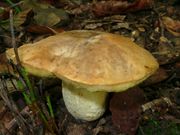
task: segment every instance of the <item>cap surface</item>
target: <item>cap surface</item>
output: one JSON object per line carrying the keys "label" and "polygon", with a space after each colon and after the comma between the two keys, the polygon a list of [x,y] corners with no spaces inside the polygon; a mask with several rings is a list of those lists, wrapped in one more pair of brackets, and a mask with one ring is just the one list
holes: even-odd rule
{"label": "cap surface", "polygon": [[[83,30],[73,30],[75,31],[64,32],[47,38],[33,44],[22,45],[19,49],[19,53],[22,64],[30,73],[42,76],[55,76],[60,78],[69,84],[73,84],[78,87],[85,87],[91,91],[122,91],[139,83],[144,80],[152,74],[153,74],[158,67],[158,64],[154,57],[147,51],[137,45],[128,38],[118,35],[102,32]],[[12,49],[7,51],[7,57],[13,59],[15,62],[15,57]]]}

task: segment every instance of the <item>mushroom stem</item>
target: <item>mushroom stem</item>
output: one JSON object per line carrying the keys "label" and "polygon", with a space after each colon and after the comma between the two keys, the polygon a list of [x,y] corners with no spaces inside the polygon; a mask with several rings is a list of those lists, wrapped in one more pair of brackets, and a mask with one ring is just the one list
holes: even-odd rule
{"label": "mushroom stem", "polygon": [[69,85],[65,83],[63,83],[62,91],[63,97],[66,107],[72,116],[73,115],[75,118],[87,121],[92,121],[97,119],[103,115],[105,111],[106,105],[106,98],[108,93],[106,92],[99,92],[101,91],[95,92],[91,92],[87,90],[84,88],[77,88]]}

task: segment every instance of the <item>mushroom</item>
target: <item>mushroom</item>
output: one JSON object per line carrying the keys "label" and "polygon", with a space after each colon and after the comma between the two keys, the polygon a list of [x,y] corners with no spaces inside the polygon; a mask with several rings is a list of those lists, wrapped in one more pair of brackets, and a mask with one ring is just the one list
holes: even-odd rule
{"label": "mushroom", "polygon": [[[104,32],[84,30],[74,30],[72,31],[64,32],[44,39],[35,43],[23,45],[19,49],[19,54],[22,65],[26,68],[29,73],[40,76],[45,76],[50,77],[54,76],[60,78],[62,81],[62,91],[65,104],[68,110],[75,118],[90,121],[95,120],[102,116],[105,111],[108,92],[121,92],[140,83],[154,73],[158,68],[158,64],[155,58],[150,53],[133,42],[128,38],[123,36]],[[12,59],[16,63],[14,52],[11,48],[6,53],[8,59]]]}

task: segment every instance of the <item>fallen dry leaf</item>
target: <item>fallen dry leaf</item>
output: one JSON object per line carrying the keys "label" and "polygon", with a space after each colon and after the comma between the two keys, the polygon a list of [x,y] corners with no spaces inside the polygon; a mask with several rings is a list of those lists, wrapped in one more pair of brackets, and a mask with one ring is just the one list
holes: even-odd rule
{"label": "fallen dry leaf", "polygon": [[[34,18],[35,19],[37,24],[48,26],[53,26],[60,22],[62,20],[58,17],[60,16],[58,16],[54,13],[49,11],[50,10],[43,10],[37,14]],[[46,16],[48,17],[45,17]]]}
{"label": "fallen dry leaf", "polygon": [[[22,25],[26,23],[28,19],[32,16],[32,10],[30,9],[25,9],[27,10],[22,11],[19,13],[13,16],[14,20],[13,25],[16,29],[19,29]],[[7,29],[11,29],[9,27],[9,21],[6,23],[1,24],[2,27],[7,30]],[[9,11],[8,14],[9,16]]]}
{"label": "fallen dry leaf", "polygon": [[1,22],[3,20],[5,20],[9,18],[9,14],[10,8],[4,8],[3,11],[0,12],[0,18]]}
{"label": "fallen dry leaf", "polygon": [[38,25],[34,24],[30,25],[26,27],[26,31],[33,33],[40,34],[54,34],[54,33],[49,27],[45,26]]}
{"label": "fallen dry leaf", "polygon": [[7,134],[8,131],[9,133],[12,126],[11,125],[11,121],[13,118],[12,113],[8,111],[6,111],[6,112],[3,116],[0,121],[0,133],[5,134]]}
{"label": "fallen dry leaf", "polygon": [[67,128],[67,134],[70,135],[84,135],[86,133],[85,128],[83,124],[79,125],[74,123],[70,123]]}
{"label": "fallen dry leaf", "polygon": [[153,0],[136,0],[133,2],[128,2],[128,0],[122,0],[118,1],[114,0],[115,1],[108,0],[110,1],[105,1],[95,2],[92,7],[92,9],[93,13],[97,16],[102,16],[116,14],[122,13],[135,11],[144,9],[149,8],[152,6],[153,2]]}
{"label": "fallen dry leaf", "polygon": [[3,2],[0,2],[0,18],[1,22],[3,20],[5,20],[9,18],[9,12],[10,8],[9,8],[7,3]]}
{"label": "fallen dry leaf", "polygon": [[162,20],[165,27],[169,32],[175,36],[180,37],[180,21],[178,20],[173,20],[172,18],[168,17],[164,16],[166,17],[162,17]]}
{"label": "fallen dry leaf", "polygon": [[118,128],[120,131],[129,135],[134,135],[138,127],[140,116],[141,111],[141,106],[144,102],[144,95],[143,91],[139,88],[135,87],[137,88],[132,88],[124,92],[114,93],[111,100],[110,101],[110,110],[112,114],[112,119],[114,126]]}
{"label": "fallen dry leaf", "polygon": [[[159,65],[162,65],[160,66],[168,64],[175,62],[178,58],[179,60],[180,48],[179,50],[178,45],[175,44],[175,42],[174,43],[175,45],[174,47],[171,42],[172,39],[169,39],[165,37],[160,37],[158,46],[157,47],[157,52],[153,52],[153,54],[156,58],[158,61]],[[173,39],[175,40],[175,38]]]}
{"label": "fallen dry leaf", "polygon": [[40,9],[34,12],[38,13],[34,16],[34,18],[37,24],[46,26],[51,27],[58,24],[59,23],[63,22],[64,21],[68,21],[69,19],[68,14],[62,9],[50,8],[46,8],[48,9]]}
{"label": "fallen dry leaf", "polygon": [[147,86],[150,85],[161,82],[162,81],[166,79],[170,76],[165,69],[161,68],[160,68],[154,73],[156,74],[154,74],[148,78],[148,79],[143,82],[143,85]]}
{"label": "fallen dry leaf", "polygon": [[64,20],[66,23],[69,19],[69,18],[68,14],[64,11],[66,10],[60,9],[58,9],[47,3],[41,3],[36,0],[30,1],[32,0],[27,0],[25,1],[24,2],[22,7],[23,9],[27,9],[31,8],[35,14],[34,17],[35,20],[37,24],[46,26],[50,27],[58,24],[62,22],[63,24]]}
{"label": "fallen dry leaf", "polygon": [[8,4],[6,2],[0,1],[0,7],[8,7]]}
{"label": "fallen dry leaf", "polygon": [[152,101],[146,103],[141,106],[143,112],[147,111],[148,110],[156,110],[160,111],[161,110],[162,111],[164,111],[162,110],[167,111],[167,108],[173,105],[172,101],[167,97],[163,97],[161,98],[152,100]]}
{"label": "fallen dry leaf", "polygon": [[[6,134],[7,135],[13,134],[19,123],[18,124],[17,119],[18,115],[14,117],[12,114],[14,113],[10,112],[12,111],[6,110],[6,112],[0,120],[0,133],[2,133],[4,135]],[[27,106],[22,110],[21,110],[20,114],[24,116],[26,115],[26,117],[28,113],[29,115],[29,108]],[[18,131],[17,129],[16,132]],[[22,127],[21,128],[22,130]]]}
{"label": "fallen dry leaf", "polygon": [[26,31],[33,33],[40,34],[54,34],[59,33],[64,31],[65,30],[58,28],[60,29],[57,28],[53,29],[55,28],[51,28],[46,26],[42,26],[37,24],[38,25],[34,24],[31,24],[33,25],[30,25],[26,27]]}
{"label": "fallen dry leaf", "polygon": [[8,64],[8,60],[7,59],[5,53],[1,53],[3,54],[0,54],[0,74],[8,73],[9,71],[12,72],[13,71],[12,67]]}

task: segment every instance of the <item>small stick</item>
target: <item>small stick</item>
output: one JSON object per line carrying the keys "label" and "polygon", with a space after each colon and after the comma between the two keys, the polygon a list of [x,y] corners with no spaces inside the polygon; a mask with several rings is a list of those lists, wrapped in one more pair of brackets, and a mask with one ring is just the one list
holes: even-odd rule
{"label": "small stick", "polygon": [[9,97],[6,83],[5,82],[3,79],[0,79],[0,84],[3,84],[1,85],[0,86],[0,95],[2,99],[3,99],[5,103],[11,111],[13,116],[16,118],[16,121],[19,127],[23,127],[21,128],[25,131],[23,132],[26,133],[29,131],[33,133],[33,131],[31,127],[30,126],[22,116],[19,111],[16,105],[12,99],[13,98]]}
{"label": "small stick", "polygon": [[20,66],[21,66],[20,59],[18,54],[18,50],[16,44],[14,31],[13,22],[13,12],[14,11],[10,10],[10,24],[11,34],[12,40],[12,44],[15,54],[15,55],[17,61],[17,65]]}
{"label": "small stick", "polygon": [[[24,133],[27,133],[29,130],[33,135],[34,133],[33,128],[29,125],[18,111],[18,110],[15,103],[12,101],[10,102],[8,107],[11,109],[12,109],[12,114],[13,112],[15,117],[16,115],[19,117],[16,117],[19,123],[19,125],[18,123],[19,127],[21,126]],[[12,44],[14,51],[17,63],[17,68],[18,72],[20,72],[22,67],[21,64],[20,59],[18,53],[18,49],[16,45],[15,36],[13,24],[13,10],[11,9],[9,14],[10,18],[10,27],[12,40]],[[9,100],[9,99],[7,95],[4,96],[7,96],[3,99],[6,101],[6,98],[8,102]]]}
{"label": "small stick", "polygon": [[4,0],[12,6],[10,7],[15,7],[16,12],[19,13],[21,11],[20,8],[17,7],[18,3],[16,4],[15,4],[10,0]]}
{"label": "small stick", "polygon": [[[17,119],[20,119],[18,117],[20,116],[14,116],[16,117],[12,119],[5,127],[6,131],[5,129],[4,134],[8,134],[6,133],[9,132],[13,130],[14,128],[14,127],[18,126]],[[28,114],[29,107],[27,105],[20,113],[21,115],[25,115]]]}
{"label": "small stick", "polygon": [[143,104],[141,107],[143,112],[145,112],[147,110],[151,109],[156,106],[164,103],[168,105],[168,106],[172,106],[173,104],[171,100],[167,97],[163,97],[159,99],[156,99],[147,103]]}
{"label": "small stick", "polygon": [[4,106],[2,106],[0,110],[0,119],[2,119],[2,117],[6,114],[7,110],[8,109]]}

